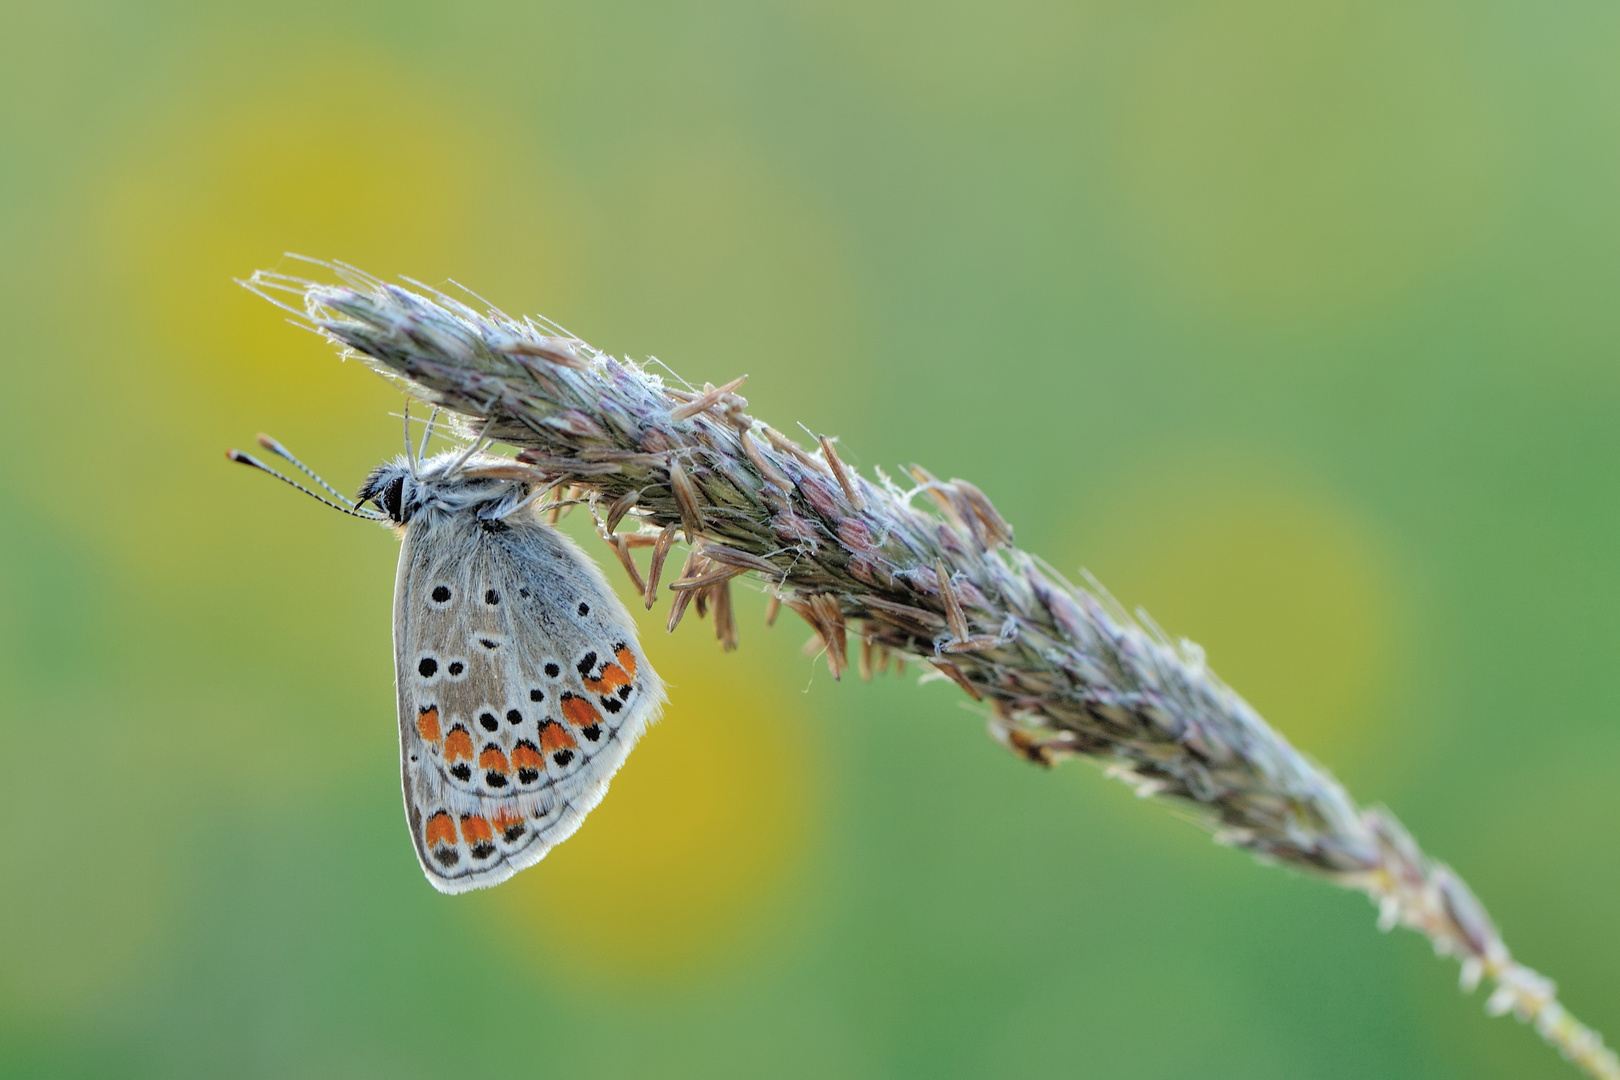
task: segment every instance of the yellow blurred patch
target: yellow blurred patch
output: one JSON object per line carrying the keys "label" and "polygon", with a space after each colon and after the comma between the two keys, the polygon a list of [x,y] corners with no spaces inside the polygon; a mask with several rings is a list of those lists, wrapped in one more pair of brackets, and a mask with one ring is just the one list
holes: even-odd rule
{"label": "yellow blurred patch", "polygon": [[[311,62],[306,69],[276,74],[273,83],[223,96],[204,109],[178,103],[174,115],[154,117],[128,161],[113,163],[106,176],[104,235],[126,297],[170,347],[187,380],[172,388],[204,398],[210,390],[250,395],[259,403],[287,401],[340,418],[353,413],[353,382],[330,359],[330,347],[277,329],[278,315],[230,281],[266,264],[299,274],[307,268],[281,258],[284,251],[349,261],[388,279],[405,272],[437,285],[454,276],[496,293],[521,282],[520,303],[555,303],[571,279],[562,270],[571,216],[524,154],[531,141],[488,115],[486,102],[452,107],[450,96],[389,67],[346,55],[341,62]],[[289,352],[320,359],[317,371],[287,370]]]}
{"label": "yellow blurred patch", "polygon": [[575,835],[534,868],[469,902],[498,908],[484,924],[500,933],[491,946],[524,953],[538,971],[554,972],[563,963],[570,977],[597,980],[634,980],[745,965],[787,914],[791,880],[808,855],[814,753],[795,693],[752,668],[746,653],[723,654],[691,612],[675,636],[648,635],[647,648],[671,690],[663,720],[643,737],[600,805]]}
{"label": "yellow blurred patch", "polygon": [[1280,0],[1242,0],[1218,5],[1183,5],[1153,32],[1125,79],[1107,160],[1117,163],[1118,190],[1149,261],[1189,293],[1226,312],[1271,321],[1316,316],[1395,296],[1460,261],[1504,206],[1507,142],[1459,26],[1431,9],[1401,0],[1299,4]]}
{"label": "yellow blurred patch", "polygon": [[[454,276],[499,302],[558,310],[572,293],[573,214],[529,154],[542,144],[542,133],[502,122],[487,103],[465,101],[389,65],[346,54],[219,78],[217,95],[175,99],[169,111],[145,117],[121,150],[99,170],[88,200],[101,303],[134,325],[119,341],[132,343],[103,373],[110,392],[86,403],[107,413],[84,422],[135,441],[171,460],[164,486],[135,488],[128,507],[97,507],[172,526],[127,531],[121,547],[141,567],[190,574],[213,554],[240,555],[226,537],[241,525],[196,512],[198,490],[265,493],[243,474],[223,484],[219,454],[227,444],[248,442],[255,430],[270,429],[343,485],[401,447],[387,411],[400,409],[401,394],[356,364],[343,364],[317,336],[286,326],[284,314],[232,282],[263,266],[321,278],[327,272],[282,257],[285,251],[349,261],[388,279],[405,272],[437,286]],[[171,525],[191,518],[182,534]]]}
{"label": "yellow blurred patch", "polygon": [[1141,605],[1172,636],[1189,638],[1205,647],[1211,667],[1296,745],[1331,765],[1376,751],[1385,718],[1373,708],[1392,673],[1397,602],[1383,556],[1364,523],[1293,478],[1252,463],[1226,463],[1188,474],[1180,461],[1173,470],[1136,477],[1133,485],[1095,510],[1081,560],[1131,610]]}

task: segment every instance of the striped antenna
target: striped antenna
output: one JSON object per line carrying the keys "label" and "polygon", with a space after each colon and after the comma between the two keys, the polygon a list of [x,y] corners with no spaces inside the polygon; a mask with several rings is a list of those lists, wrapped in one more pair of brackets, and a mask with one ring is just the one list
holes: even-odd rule
{"label": "striped antenna", "polygon": [[[383,520],[385,515],[348,506],[332,501],[263,463],[259,460],[241,451],[232,449],[226,455],[229,460],[255,468],[280,480],[331,508],[355,517],[373,521]],[[335,495],[338,494],[317,477],[314,478]]]}
{"label": "striped antenna", "polygon": [[334,488],[275,439],[261,432],[256,437],[257,442],[265,449],[288,461],[310,478],[324,490],[345,504],[352,507],[357,505],[354,501]]}

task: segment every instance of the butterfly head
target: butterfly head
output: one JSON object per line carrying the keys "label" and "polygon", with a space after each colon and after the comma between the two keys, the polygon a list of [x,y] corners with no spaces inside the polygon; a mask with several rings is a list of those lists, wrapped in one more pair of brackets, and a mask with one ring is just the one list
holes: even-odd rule
{"label": "butterfly head", "polygon": [[[318,493],[238,449],[229,451],[227,457],[276,477],[335,510],[400,529],[423,513],[445,515],[473,509],[483,521],[496,521],[520,510],[542,492],[532,486],[533,472],[509,459],[478,454],[478,444],[420,460],[404,454],[374,468],[353,500],[340,493],[270,436],[259,435],[259,444],[306,474],[325,494]],[[378,510],[364,508],[371,501]]]}
{"label": "butterfly head", "polygon": [[421,483],[413,473],[410,463],[402,458],[379,465],[369,474],[356,496],[357,504],[372,502],[381,510],[390,524],[400,526],[407,524],[422,505]]}
{"label": "butterfly head", "polygon": [[517,508],[529,496],[530,488],[526,481],[510,477],[512,463],[506,459],[470,456],[465,451],[451,451],[414,464],[403,456],[375,467],[355,497],[360,504],[371,502],[381,510],[384,523],[396,528],[406,525],[420,514],[451,514],[472,509],[485,519],[502,518]]}

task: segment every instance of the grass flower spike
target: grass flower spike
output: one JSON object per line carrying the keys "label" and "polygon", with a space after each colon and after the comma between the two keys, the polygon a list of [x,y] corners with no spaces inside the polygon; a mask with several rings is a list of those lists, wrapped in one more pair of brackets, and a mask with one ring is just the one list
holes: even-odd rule
{"label": "grass flower spike", "polygon": [[[830,437],[807,449],[747,413],[738,378],[721,386],[673,387],[644,367],[600,353],[552,323],[477,309],[425,286],[400,287],[336,263],[329,284],[261,270],[246,284],[424,400],[460,416],[465,431],[511,445],[545,483],[594,502],[607,540],[651,607],[672,564],[665,560],[677,535],[691,548],[681,573],[669,584],[672,630],[690,607],[713,610],[717,634],[728,649],[737,641],[730,599],[732,581],[745,576],[762,580],[773,596],[812,627],[835,679],[855,661],[862,675],[884,670],[891,659],[918,662],[986,706],[990,733],[1011,751],[1042,767],[1079,755],[1097,760],[1139,793],[1192,808],[1220,842],[1370,895],[1383,928],[1410,926],[1461,962],[1464,989],[1489,981],[1488,1011],[1515,1014],[1592,1077],[1620,1080],[1620,1059],[1560,1005],[1552,981],[1515,961],[1481,903],[1449,867],[1427,856],[1388,810],[1360,807],[1329,772],[1300,753],[1206,666],[1201,649],[1123,611],[1094,581],[1080,588],[1013,544],[1013,530],[978,487],[912,466],[904,486],[875,469],[869,479],[841,460]],[[654,548],[650,572],[642,582],[629,553],[635,545]]]}

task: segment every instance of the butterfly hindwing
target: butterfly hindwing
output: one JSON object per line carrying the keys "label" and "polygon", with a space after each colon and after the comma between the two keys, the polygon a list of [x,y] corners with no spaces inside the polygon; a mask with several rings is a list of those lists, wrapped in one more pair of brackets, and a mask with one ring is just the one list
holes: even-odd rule
{"label": "butterfly hindwing", "polygon": [[490,522],[469,511],[419,518],[407,525],[395,594],[395,640],[402,776],[407,817],[421,865],[435,887],[450,894],[496,884],[538,860],[573,832],[604,795],[609,781],[663,701],[662,685],[641,653],[631,618],[595,566],[573,543],[526,509]]}

